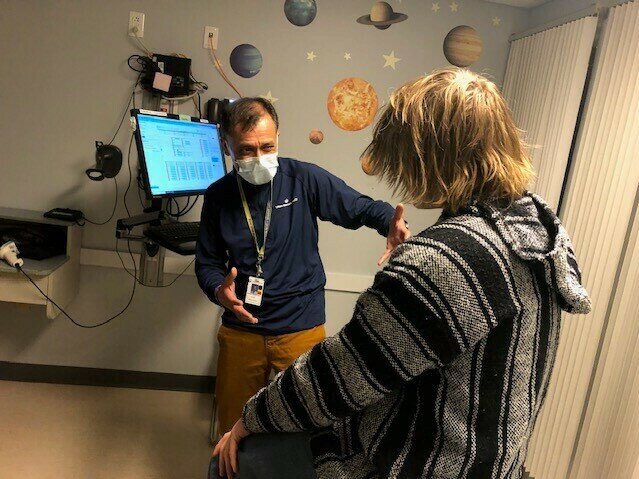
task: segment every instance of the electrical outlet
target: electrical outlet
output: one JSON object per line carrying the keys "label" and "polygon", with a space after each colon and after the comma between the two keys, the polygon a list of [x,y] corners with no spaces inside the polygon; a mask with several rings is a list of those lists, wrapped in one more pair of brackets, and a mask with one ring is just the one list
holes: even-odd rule
{"label": "electrical outlet", "polygon": [[204,32],[203,48],[207,49],[211,49],[211,42],[212,44],[212,49],[216,50],[218,43],[218,27],[206,26],[205,25]]}
{"label": "electrical outlet", "polygon": [[128,28],[129,36],[137,37],[142,38],[144,35],[144,26],[145,14],[140,12],[130,11]]}

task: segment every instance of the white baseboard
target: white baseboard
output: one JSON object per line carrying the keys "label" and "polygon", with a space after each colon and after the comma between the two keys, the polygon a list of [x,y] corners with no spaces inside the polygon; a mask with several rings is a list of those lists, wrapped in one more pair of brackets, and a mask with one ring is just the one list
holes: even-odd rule
{"label": "white baseboard", "polygon": [[[372,285],[373,280],[373,276],[339,273],[330,273],[326,272],[327,278],[326,290],[333,291],[353,293],[360,293]],[[122,263],[115,251],[102,250],[83,248],[81,251],[81,264],[88,266],[95,266],[122,269]],[[178,274],[182,272],[193,259],[190,255],[186,257],[167,252],[165,258],[164,272],[170,274]],[[121,251],[120,255],[126,267],[133,271],[133,266],[130,255]],[[193,265],[190,265],[184,274],[189,275],[195,275]],[[134,257],[137,264],[139,264],[140,255],[134,253]]]}

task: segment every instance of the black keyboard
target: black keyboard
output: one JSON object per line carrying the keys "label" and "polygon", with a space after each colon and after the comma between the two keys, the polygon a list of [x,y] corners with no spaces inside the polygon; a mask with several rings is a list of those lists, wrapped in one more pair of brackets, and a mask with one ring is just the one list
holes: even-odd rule
{"label": "black keyboard", "polygon": [[151,226],[145,231],[145,235],[158,243],[158,244],[174,251],[181,249],[183,243],[196,242],[199,232],[200,222],[174,222],[156,226]]}

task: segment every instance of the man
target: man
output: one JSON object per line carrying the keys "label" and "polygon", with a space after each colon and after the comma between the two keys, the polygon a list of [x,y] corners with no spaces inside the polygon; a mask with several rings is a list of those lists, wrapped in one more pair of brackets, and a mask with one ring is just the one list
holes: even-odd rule
{"label": "man", "polygon": [[279,127],[277,114],[271,102],[261,98],[243,98],[232,103],[223,116],[221,129],[224,152],[233,159],[234,170],[209,187],[205,195],[196,258],[196,272],[200,286],[213,302],[225,308],[218,337],[220,346],[216,385],[220,434],[227,432],[240,417],[244,403],[266,384],[271,370],[284,370],[299,356],[324,339],[325,307],[324,289],[325,276],[318,249],[318,218],[351,229],[367,226],[387,237],[387,247],[381,264],[395,247],[411,235],[403,219],[403,208],[400,204],[395,211],[388,203],[372,200],[349,187],[341,180],[317,166],[277,156]]}

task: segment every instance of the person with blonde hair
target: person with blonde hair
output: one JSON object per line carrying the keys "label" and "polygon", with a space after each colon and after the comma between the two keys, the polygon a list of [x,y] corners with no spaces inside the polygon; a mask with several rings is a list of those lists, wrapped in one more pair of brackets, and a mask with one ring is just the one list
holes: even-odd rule
{"label": "person with blonde hair", "polygon": [[[387,266],[375,276],[374,284],[359,297],[352,319],[336,336],[323,340],[246,403],[242,418],[218,444],[219,462],[211,461],[212,475],[249,477],[392,478],[520,478],[530,437],[546,394],[559,339],[561,311],[586,314],[591,306],[568,234],[549,206],[526,188],[534,175],[524,142],[497,87],[486,78],[464,69],[448,68],[410,82],[398,89],[380,116],[372,141],[361,157],[364,171],[384,179],[403,199],[419,208],[443,208],[439,221],[395,249]],[[310,443],[302,436],[271,433],[310,431]],[[254,464],[262,464],[262,473],[253,474]],[[284,440],[295,446],[282,450]]]}

